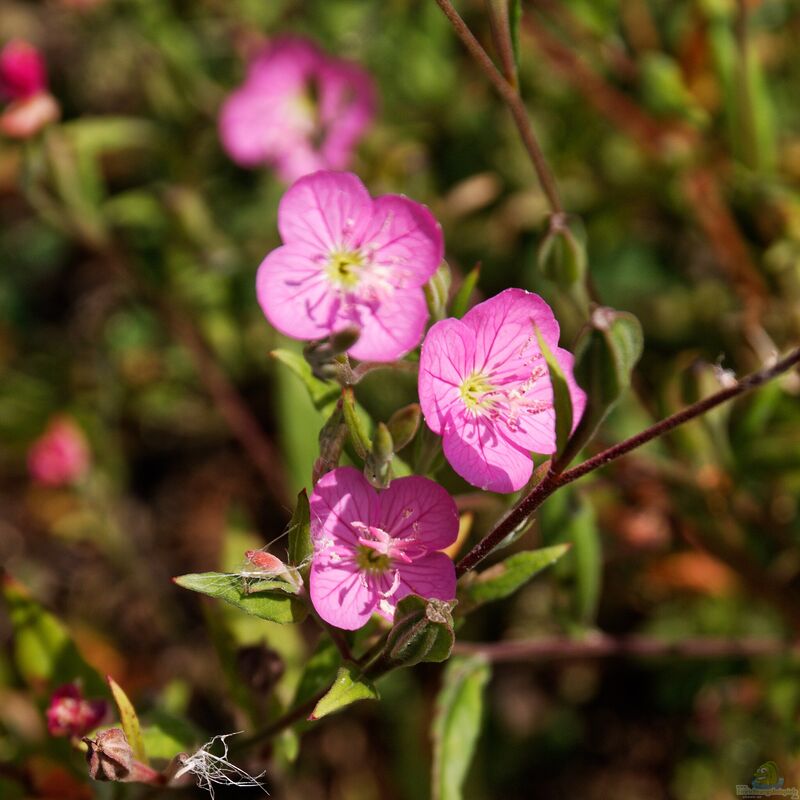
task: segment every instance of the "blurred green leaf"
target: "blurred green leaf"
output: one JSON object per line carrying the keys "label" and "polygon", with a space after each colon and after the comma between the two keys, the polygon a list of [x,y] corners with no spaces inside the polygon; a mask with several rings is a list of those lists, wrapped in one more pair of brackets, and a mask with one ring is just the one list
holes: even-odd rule
{"label": "blurred green leaf", "polygon": [[107,676],[107,681],[119,712],[120,722],[135,759],[145,764],[148,763],[139,719],[135,709],[124,691],[111,676]]}
{"label": "blurred green leaf", "polygon": [[335,680],[332,686],[325,696],[317,703],[309,719],[316,720],[342,709],[360,700],[379,699],[379,695],[372,683],[363,677],[358,667],[352,664],[345,664],[339,669]]}
{"label": "blurred green leaf", "polygon": [[480,277],[480,266],[479,264],[466,275],[452,301],[450,311],[451,316],[458,318],[462,318],[469,308],[470,299]]}
{"label": "blurred green leaf", "polygon": [[310,365],[300,354],[284,349],[276,349],[271,352],[271,356],[287,366],[302,382],[306,388],[315,407],[327,417],[332,412],[339,397],[340,390],[338,384],[321,381],[313,375]]}
{"label": "blurred green leaf", "polygon": [[490,677],[490,665],[481,657],[462,658],[457,656],[448,663],[443,676],[442,687],[437,698],[432,733],[434,752],[432,778],[432,800],[462,800],[462,790],[480,731],[483,712],[483,690]]}
{"label": "blurred green leaf", "polygon": [[307,661],[296,690],[293,702],[295,707],[303,704],[323,689],[331,684],[337,674],[341,661],[341,657],[338,650],[328,637],[322,637],[315,651]]}
{"label": "blurred green leaf", "polygon": [[569,518],[565,535],[573,544],[572,551],[575,567],[575,589],[574,604],[578,621],[585,625],[591,624],[595,617],[600,594],[602,577],[602,546],[594,512],[591,504],[580,498],[578,508]]}
{"label": "blurred green leaf", "polygon": [[202,740],[200,732],[189,722],[181,717],[169,713],[161,709],[155,709],[148,714],[148,723],[142,726],[141,733],[145,749],[151,762],[155,760],[170,760],[180,752],[193,752]]}
{"label": "blurred green leaf", "polygon": [[253,591],[248,591],[245,580],[239,574],[207,573],[182,575],[173,579],[176,584],[187,589],[220,599],[256,617],[279,623],[288,623],[301,622],[308,614],[306,604],[290,593],[297,590],[290,584],[274,580],[260,580],[253,587]]}
{"label": "blurred green leaf", "polygon": [[471,610],[485,603],[503,599],[514,593],[537,574],[560,559],[570,548],[570,544],[562,544],[536,550],[517,553],[510,556],[503,561],[477,574],[471,573],[463,577],[459,587],[459,613]]}

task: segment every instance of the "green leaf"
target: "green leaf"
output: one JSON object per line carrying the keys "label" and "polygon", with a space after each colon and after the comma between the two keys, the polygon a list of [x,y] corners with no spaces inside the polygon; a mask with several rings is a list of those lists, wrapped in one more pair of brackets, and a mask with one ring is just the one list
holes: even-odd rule
{"label": "green leaf", "polygon": [[138,716],[132,704],[122,688],[117,684],[111,676],[107,676],[107,681],[119,712],[120,721],[124,732],[133,753],[134,758],[142,763],[148,764]]}
{"label": "green leaf", "polygon": [[537,550],[515,553],[501,562],[476,575],[465,576],[459,589],[459,613],[470,611],[483,604],[506,598],[515,592],[540,572],[560,559],[570,548],[570,544],[562,544]]}
{"label": "green leaf", "polygon": [[369,435],[358,412],[354,393],[352,388],[349,387],[342,390],[342,408],[352,444],[359,458],[366,459],[372,447],[372,443]]}
{"label": "green leaf", "polygon": [[465,277],[453,299],[450,310],[451,317],[462,318],[469,308],[469,301],[480,276],[480,265],[476,265]]}
{"label": "green leaf", "polygon": [[310,365],[300,354],[284,349],[273,350],[270,355],[288,367],[304,384],[315,407],[327,416],[332,412],[339,397],[339,388],[337,384],[321,381],[313,375]]}
{"label": "green leaf", "polygon": [[589,325],[582,331],[575,348],[574,378],[587,394],[586,406],[582,417],[560,461],[564,467],[594,435],[599,426],[630,385],[632,372],[641,355],[643,348],[643,337],[641,325],[634,315],[603,307],[593,310]]}
{"label": "green leaf", "polygon": [[309,719],[315,720],[340,710],[358,701],[379,698],[378,692],[372,683],[362,676],[358,667],[352,664],[345,664],[338,671],[335,681],[327,693],[316,705]]}
{"label": "green leaf", "polygon": [[393,626],[388,636],[384,652],[389,662],[395,667],[407,667],[422,662],[440,662],[449,658],[455,640],[452,613],[453,603],[439,600],[430,600],[411,594],[399,602],[395,614]]}
{"label": "green leaf", "polygon": [[602,548],[593,508],[587,501],[581,499],[577,510],[570,518],[566,532],[573,545],[572,550],[575,567],[575,587],[574,606],[578,621],[585,625],[591,624],[595,618],[600,594],[602,578]]}
{"label": "green leaf", "polygon": [[290,565],[297,566],[306,562],[313,552],[310,530],[310,509],[307,493],[304,488],[298,495],[297,504],[290,522],[288,537],[288,557]]}
{"label": "green leaf", "polygon": [[23,679],[33,688],[49,693],[62,684],[78,680],[82,683],[85,692],[89,697],[107,693],[105,683],[95,670],[85,661],[71,639],[67,630],[56,617],[45,610],[29,596],[21,585],[7,578],[3,583],[2,592],[8,610],[13,632],[13,647],[15,663]]}
{"label": "green leaf", "polygon": [[341,658],[338,650],[330,640],[323,636],[316,650],[308,660],[296,690],[293,702],[293,706],[301,705],[326,687],[331,685],[339,669]]}
{"label": "green leaf", "polygon": [[141,733],[145,749],[150,760],[170,760],[180,752],[192,752],[202,739],[198,731],[186,720],[162,710],[156,710],[148,715],[149,723],[141,727]]}
{"label": "green leaf", "polygon": [[556,417],[556,453],[562,453],[570,436],[572,430],[573,412],[569,388],[566,377],[559,363],[538,328],[535,327],[538,343],[547,365],[553,393],[553,400]]}
{"label": "green leaf", "polygon": [[481,727],[484,688],[490,677],[490,666],[483,657],[454,658],[448,665],[444,673],[443,684],[436,701],[436,709],[432,729],[434,751],[432,777],[432,800],[461,800],[463,784],[467,774]]}
{"label": "green leaf", "polygon": [[291,593],[297,589],[290,584],[277,580],[261,580],[249,592],[244,579],[237,574],[213,573],[180,575],[172,580],[181,587],[220,599],[256,617],[279,623],[300,623],[307,615],[307,606]]}

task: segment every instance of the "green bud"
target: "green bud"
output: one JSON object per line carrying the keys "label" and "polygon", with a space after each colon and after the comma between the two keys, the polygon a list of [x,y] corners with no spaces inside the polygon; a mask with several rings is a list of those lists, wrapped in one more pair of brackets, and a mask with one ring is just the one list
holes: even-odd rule
{"label": "green bud", "polygon": [[429,281],[425,286],[425,293],[429,311],[431,316],[434,321],[438,321],[444,319],[447,315],[447,307],[452,277],[450,268],[446,261],[443,261]]}
{"label": "green bud", "polygon": [[394,452],[394,445],[392,437],[386,424],[380,422],[376,429],[371,450],[366,456],[364,471],[365,476],[372,486],[379,489],[388,487],[391,477],[391,463]]}
{"label": "green bud", "polygon": [[395,622],[388,636],[384,652],[386,660],[394,667],[407,667],[423,662],[441,662],[449,657],[454,641],[454,632],[452,614],[454,603],[435,599],[426,601],[423,597],[411,595],[400,601],[395,612]]}
{"label": "green bud", "polygon": [[395,412],[386,424],[393,441],[393,448],[396,453],[410,443],[416,434],[420,424],[421,418],[421,409],[419,404],[413,403]]}
{"label": "green bud", "polygon": [[570,218],[562,213],[550,215],[549,228],[539,248],[537,259],[539,268],[545,276],[566,291],[586,277],[587,259],[585,245],[585,234],[579,218]]}
{"label": "green bud", "polygon": [[372,448],[372,443],[362,420],[359,414],[353,389],[348,387],[343,390],[341,399],[345,423],[354,449],[359,458],[366,459]]}
{"label": "green bud", "polygon": [[339,379],[342,374],[348,372],[345,352],[354,345],[360,336],[360,329],[353,327],[349,327],[334,333],[330,337],[310,342],[304,347],[303,352],[304,357],[310,366],[314,376],[323,381]]}
{"label": "green bud", "polygon": [[576,381],[587,393],[587,402],[581,421],[560,461],[563,467],[592,437],[600,424],[630,384],[632,372],[641,355],[643,347],[643,336],[640,324],[634,315],[599,306],[593,310],[589,323],[581,333],[576,344],[574,373]]}

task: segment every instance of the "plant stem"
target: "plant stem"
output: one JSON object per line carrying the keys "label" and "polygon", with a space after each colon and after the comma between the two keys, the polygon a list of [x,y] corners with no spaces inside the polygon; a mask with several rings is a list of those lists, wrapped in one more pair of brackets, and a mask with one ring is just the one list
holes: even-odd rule
{"label": "plant stem", "polygon": [[698,637],[672,641],[646,636],[631,636],[615,637],[604,634],[595,634],[583,639],[575,639],[564,637],[546,637],[538,639],[492,643],[456,643],[453,650],[454,654],[479,654],[494,662],[507,662],[583,658],[612,657],[671,657],[693,659],[774,656],[800,653],[798,644],[774,638],[749,638],[735,639],[716,637]]}
{"label": "plant stem", "polygon": [[491,59],[459,14],[450,0],[436,0],[460,39],[508,107],[518,129],[524,145],[530,157],[542,188],[545,194],[552,212],[556,214],[564,214],[564,209],[561,203],[557,185],[534,133],[519,91],[503,75],[496,67]]}
{"label": "plant stem", "polygon": [[484,539],[477,543],[457,565],[457,575],[460,576],[477,565],[510,533],[530,516],[555,490],[578,479],[677,427],[705,413],[716,406],[765,384],[800,363],[800,348],[796,348],[788,355],[771,366],[753,373],[730,386],[662,420],[634,436],[601,452],[575,467],[562,473],[552,469],[538,485],[503,517]]}
{"label": "plant stem", "polygon": [[509,16],[509,5],[508,0],[486,0],[493,36],[504,75],[507,81],[514,89],[518,89],[517,76],[517,69],[513,43],[511,35],[511,28]]}

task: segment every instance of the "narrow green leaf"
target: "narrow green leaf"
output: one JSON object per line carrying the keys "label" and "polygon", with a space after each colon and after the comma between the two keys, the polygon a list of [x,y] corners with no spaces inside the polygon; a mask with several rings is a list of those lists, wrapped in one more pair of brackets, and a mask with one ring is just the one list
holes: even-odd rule
{"label": "narrow green leaf", "polygon": [[490,677],[490,666],[481,656],[466,658],[454,658],[448,664],[443,677],[443,684],[436,701],[436,710],[432,728],[434,751],[432,777],[432,800],[461,800],[463,786],[480,732],[483,709],[483,690]]}
{"label": "narrow green leaf", "polygon": [[480,265],[477,265],[466,275],[452,301],[450,311],[451,316],[458,318],[462,318],[469,308],[470,299],[480,277]]}
{"label": "narrow green leaf", "polygon": [[573,544],[572,550],[575,567],[575,609],[577,618],[583,625],[591,624],[595,617],[600,594],[602,578],[602,548],[593,508],[587,501],[581,500],[578,508],[569,521],[566,534]]}
{"label": "narrow green leaf", "polygon": [[107,681],[115,702],[117,706],[122,727],[135,759],[145,764],[148,763],[141,731],[140,723],[135,709],[124,691],[114,680],[111,676],[107,676]]}
{"label": "narrow green leaf", "polygon": [[540,572],[560,559],[570,548],[570,544],[563,544],[537,550],[515,553],[499,563],[476,575],[469,577],[465,576],[459,589],[459,613],[473,609],[485,603],[499,600],[511,595]]}
{"label": "narrow green leaf", "polygon": [[347,425],[353,447],[360,458],[365,459],[369,453],[372,447],[372,443],[367,431],[359,415],[353,389],[348,387],[342,390],[342,407],[345,421]]}
{"label": "narrow green leaf", "polygon": [[237,574],[217,573],[202,573],[179,576],[173,579],[176,584],[187,589],[220,599],[256,617],[279,623],[292,623],[301,622],[307,615],[307,608],[304,603],[291,593],[298,589],[290,583],[277,580],[260,580],[251,587],[246,584],[247,579]]}
{"label": "narrow green leaf", "polygon": [[285,349],[273,350],[270,355],[288,367],[304,384],[315,407],[327,416],[331,413],[339,396],[339,390],[338,385],[322,381],[315,377],[308,362],[299,354]]}
{"label": "narrow green leaf", "polygon": [[546,361],[553,392],[553,400],[556,417],[556,453],[562,453],[570,436],[572,430],[573,414],[571,398],[566,377],[558,361],[539,330],[535,327],[536,334],[540,349]]}
{"label": "narrow green leaf", "polygon": [[302,565],[313,553],[310,530],[310,513],[309,502],[306,490],[304,488],[298,495],[297,504],[291,520],[288,535],[288,553],[289,563],[294,566]]}
{"label": "narrow green leaf", "polygon": [[362,676],[358,667],[352,664],[345,664],[338,671],[335,681],[327,693],[316,705],[309,719],[315,720],[340,710],[359,700],[378,699],[379,695],[373,684]]}

